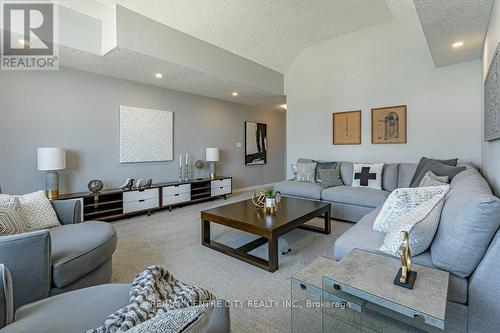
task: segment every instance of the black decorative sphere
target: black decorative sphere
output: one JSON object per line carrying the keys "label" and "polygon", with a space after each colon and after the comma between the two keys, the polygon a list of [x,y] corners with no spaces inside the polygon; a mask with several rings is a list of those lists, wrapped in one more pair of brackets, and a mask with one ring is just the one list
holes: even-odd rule
{"label": "black decorative sphere", "polygon": [[93,180],[88,183],[88,187],[89,191],[93,193],[97,193],[101,191],[103,188],[103,182],[100,180]]}

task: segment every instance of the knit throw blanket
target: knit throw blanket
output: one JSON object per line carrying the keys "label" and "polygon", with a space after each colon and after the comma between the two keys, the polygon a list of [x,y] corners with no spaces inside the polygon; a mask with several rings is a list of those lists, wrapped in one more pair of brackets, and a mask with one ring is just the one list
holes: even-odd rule
{"label": "knit throw blanket", "polygon": [[152,318],[166,313],[171,310],[185,307],[194,306],[213,300],[215,300],[215,296],[207,290],[198,287],[185,284],[174,278],[172,274],[162,267],[154,266],[150,266],[143,272],[137,276],[133,282],[130,293],[130,304],[110,315],[105,321],[103,326],[92,330],[87,331],[87,333],[120,333],[125,332],[135,326]]}

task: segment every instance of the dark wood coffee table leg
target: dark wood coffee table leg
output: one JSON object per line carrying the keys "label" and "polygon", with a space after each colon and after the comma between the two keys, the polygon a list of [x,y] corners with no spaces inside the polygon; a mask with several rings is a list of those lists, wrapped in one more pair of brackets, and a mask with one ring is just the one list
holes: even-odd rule
{"label": "dark wood coffee table leg", "polygon": [[[202,220],[201,227],[201,231],[202,245],[206,246],[210,248],[258,267],[266,270],[270,272],[275,272],[278,268],[278,237],[267,238],[265,237],[261,237],[254,240],[237,248],[233,248],[210,239],[210,221]],[[269,254],[268,261],[247,253],[266,243],[269,243]]]}
{"label": "dark wood coffee table leg", "polygon": [[319,212],[317,216],[314,217],[324,217],[324,226],[323,228],[311,225],[303,224],[299,226],[298,227],[298,228],[310,231],[318,232],[324,234],[330,234],[331,232],[331,206],[329,205]]}
{"label": "dark wood coffee table leg", "polygon": [[210,223],[209,221],[203,220],[201,226],[201,232],[202,240],[202,244],[207,246],[210,245]]}
{"label": "dark wood coffee table leg", "polygon": [[268,271],[271,272],[275,272],[278,268],[278,237],[274,236],[272,236],[268,241]]}
{"label": "dark wood coffee table leg", "polygon": [[326,210],[325,217],[325,232],[326,234],[330,234],[331,232],[331,205],[327,211]]}

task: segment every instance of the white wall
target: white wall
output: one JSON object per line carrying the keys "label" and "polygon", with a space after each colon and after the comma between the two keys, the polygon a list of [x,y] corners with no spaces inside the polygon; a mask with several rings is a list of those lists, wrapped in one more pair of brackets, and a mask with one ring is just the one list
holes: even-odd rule
{"label": "white wall", "polygon": [[[422,156],[441,158],[459,157],[463,161],[471,161],[478,165],[481,161],[481,146],[478,139],[481,134],[481,65],[479,60],[462,64],[439,68],[434,65],[423,34],[420,30],[396,21],[392,21],[306,48],[285,73],[285,92],[287,96],[287,154],[288,164],[292,163],[299,157],[306,157],[331,160],[416,162]],[[408,105],[408,144],[394,145],[371,145],[371,108],[402,104]],[[352,110],[362,109],[362,145],[332,146],[332,112]]]}
{"label": "white wall", "polygon": [[[500,176],[499,172],[500,168],[500,139],[498,140],[488,142],[484,142],[482,134],[481,138],[482,146],[482,169],[483,173],[494,189],[496,195],[500,195]],[[495,0],[492,10],[483,52],[482,67],[482,82],[484,82],[493,55],[498,42],[500,42],[500,2]]]}

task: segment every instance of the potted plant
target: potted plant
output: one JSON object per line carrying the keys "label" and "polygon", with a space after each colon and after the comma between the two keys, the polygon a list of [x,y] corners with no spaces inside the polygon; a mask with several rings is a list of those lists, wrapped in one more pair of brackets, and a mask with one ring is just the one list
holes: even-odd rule
{"label": "potted plant", "polygon": [[273,190],[269,190],[267,191],[266,192],[266,208],[268,208],[272,210],[275,208],[276,202],[276,194]]}

